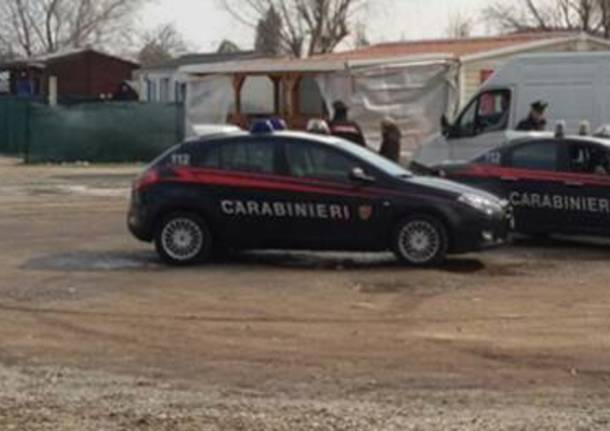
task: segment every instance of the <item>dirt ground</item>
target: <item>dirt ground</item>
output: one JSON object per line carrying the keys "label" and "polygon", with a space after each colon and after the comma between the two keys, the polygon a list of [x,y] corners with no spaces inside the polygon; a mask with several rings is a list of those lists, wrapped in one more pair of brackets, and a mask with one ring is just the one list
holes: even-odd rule
{"label": "dirt ground", "polygon": [[398,266],[391,255],[260,252],[236,255],[232,260],[183,270],[160,266],[150,245],[138,243],[126,232],[125,217],[129,184],[139,166],[22,166],[13,160],[0,158],[0,430],[501,430],[610,429],[610,242],[557,239],[538,242],[518,238],[513,246],[487,253],[452,258],[442,269],[416,270]]}

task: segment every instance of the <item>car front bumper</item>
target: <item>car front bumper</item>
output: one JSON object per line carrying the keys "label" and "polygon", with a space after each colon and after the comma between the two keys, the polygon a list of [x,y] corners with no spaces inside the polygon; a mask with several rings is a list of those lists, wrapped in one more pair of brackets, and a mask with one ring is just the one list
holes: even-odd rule
{"label": "car front bumper", "polygon": [[129,230],[134,237],[141,241],[148,242],[152,242],[154,235],[154,222],[147,208],[142,201],[142,197],[138,192],[133,192],[127,218],[127,225]]}
{"label": "car front bumper", "polygon": [[475,219],[465,220],[454,230],[451,244],[450,253],[455,254],[474,252],[499,247],[508,243],[509,235],[514,224],[512,213],[511,209],[507,209],[488,218],[478,217]]}

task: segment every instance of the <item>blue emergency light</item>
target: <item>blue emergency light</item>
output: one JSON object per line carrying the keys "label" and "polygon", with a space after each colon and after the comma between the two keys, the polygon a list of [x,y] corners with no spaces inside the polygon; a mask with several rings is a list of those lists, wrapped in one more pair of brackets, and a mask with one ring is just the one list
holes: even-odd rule
{"label": "blue emergency light", "polygon": [[287,130],[287,125],[285,121],[281,118],[277,117],[274,117],[269,119],[275,131],[282,131]]}
{"label": "blue emergency light", "polygon": [[275,129],[274,129],[273,125],[270,120],[260,120],[256,121],[252,124],[250,129],[250,133],[255,134],[266,134],[273,133]]}

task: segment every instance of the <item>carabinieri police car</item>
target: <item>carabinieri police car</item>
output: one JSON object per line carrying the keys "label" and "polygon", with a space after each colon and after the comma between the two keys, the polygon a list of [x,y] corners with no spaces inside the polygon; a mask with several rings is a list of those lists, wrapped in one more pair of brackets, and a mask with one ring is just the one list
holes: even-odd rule
{"label": "carabinieri police car", "polygon": [[170,264],[184,265],[207,260],[215,249],[296,249],[350,251],[393,251],[406,263],[419,266],[439,263],[450,253],[464,253],[502,244],[508,235],[509,215],[507,203],[490,194],[443,179],[413,175],[408,171],[368,150],[336,137],[272,130],[270,123],[262,123],[252,133],[232,132],[191,140],[171,149],[154,161],[134,183],[128,221],[131,232],[140,240],[154,242],[160,258]]}
{"label": "carabinieri police car", "polygon": [[553,135],[549,134],[535,134],[517,139],[507,145],[496,148],[467,163],[461,163],[432,167],[440,175],[465,184],[486,190],[508,200],[514,209],[515,231],[533,235],[563,234],[594,235],[610,236],[610,141],[594,137]]}

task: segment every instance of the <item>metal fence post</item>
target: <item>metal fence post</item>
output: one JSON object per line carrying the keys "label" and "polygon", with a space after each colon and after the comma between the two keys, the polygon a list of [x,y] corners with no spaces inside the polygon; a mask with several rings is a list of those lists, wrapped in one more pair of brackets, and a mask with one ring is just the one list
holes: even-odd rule
{"label": "metal fence post", "polygon": [[26,117],[25,122],[25,138],[24,159],[24,163],[29,165],[30,161],[30,156],[31,134],[31,111],[30,106],[31,102],[29,100],[24,102],[26,105],[25,113]]}

